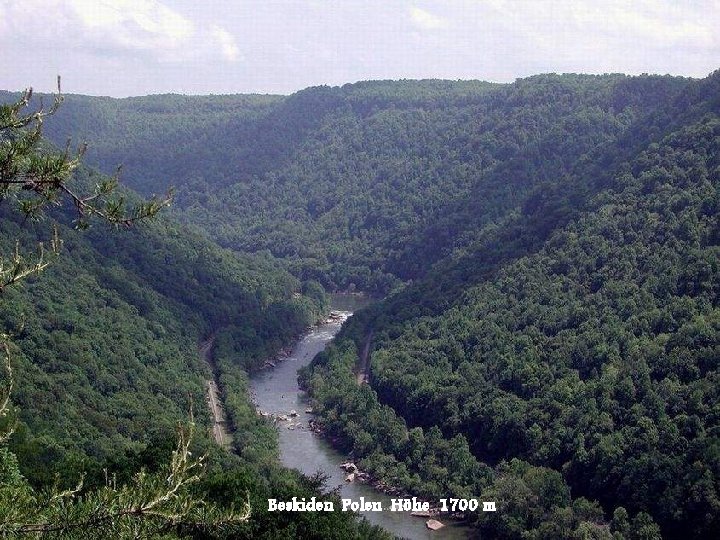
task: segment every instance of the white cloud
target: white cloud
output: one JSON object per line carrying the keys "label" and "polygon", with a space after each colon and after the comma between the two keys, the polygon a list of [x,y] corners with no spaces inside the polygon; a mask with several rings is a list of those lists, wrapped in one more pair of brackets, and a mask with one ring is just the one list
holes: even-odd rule
{"label": "white cloud", "polygon": [[703,76],[718,63],[710,60],[714,51],[720,52],[720,34],[716,29],[720,23],[720,4],[713,0],[698,0],[694,2],[677,2],[670,0],[561,0],[543,1],[489,0],[482,4],[473,4],[468,0],[466,5],[485,6],[477,25],[485,30],[497,32],[496,39],[515,45],[527,63],[526,74],[539,71],[605,71],[679,73]]}
{"label": "white cloud", "polygon": [[629,4],[621,2],[614,2],[607,8],[606,19],[610,24],[616,25],[616,32],[632,35],[644,39],[652,40],[653,44],[659,44],[670,46],[678,44],[686,46],[708,47],[717,43],[717,30],[714,26],[718,21],[713,21],[710,13],[704,10],[696,11],[685,8],[685,10],[677,10],[678,5],[674,6],[656,2],[642,2],[635,4]]}
{"label": "white cloud", "polygon": [[719,5],[705,2],[683,3],[666,0],[635,0],[631,2],[624,0],[557,0],[547,1],[487,0],[483,5],[493,11],[484,15],[493,19],[498,16],[521,30],[545,35],[551,31],[597,38],[601,35],[646,40],[645,46],[681,44],[687,46],[708,47],[719,43],[716,27],[720,13]]}
{"label": "white cloud", "polygon": [[190,20],[156,0],[67,0],[70,6],[78,17],[87,31],[103,32],[106,39],[113,39],[123,46],[149,49],[154,48],[172,49],[184,45],[195,33],[195,26]]}
{"label": "white cloud", "polygon": [[211,34],[215,39],[220,47],[222,54],[226,60],[233,62],[238,60],[240,56],[240,51],[233,35],[219,26],[214,25],[211,29]]}
{"label": "white cloud", "polygon": [[96,46],[109,46],[129,50],[140,50],[153,52],[166,60],[188,45],[196,30],[193,22],[156,0],[66,0],[69,6],[79,22],[83,34]]}
{"label": "white cloud", "polygon": [[429,30],[442,28],[447,26],[448,22],[446,19],[435,15],[427,11],[417,7],[410,7],[410,17],[413,24],[420,28]]}
{"label": "white cloud", "polygon": [[158,61],[175,63],[215,55],[219,46],[224,59],[235,62],[240,56],[240,51],[232,35],[218,25],[200,26],[162,1],[156,0],[4,0],[5,8],[0,7],[0,20],[5,20],[5,24],[0,24],[0,47],[4,37],[32,44],[97,52],[106,55],[138,54],[142,53]]}

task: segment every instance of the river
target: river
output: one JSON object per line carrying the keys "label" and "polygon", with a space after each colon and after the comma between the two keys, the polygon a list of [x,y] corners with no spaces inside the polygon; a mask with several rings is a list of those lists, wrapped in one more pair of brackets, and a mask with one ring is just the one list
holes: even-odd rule
{"label": "river", "polygon": [[[364,484],[355,482],[347,484],[344,480],[345,474],[338,466],[348,459],[332,448],[327,441],[306,428],[312,416],[304,411],[308,406],[304,393],[297,386],[297,371],[308,364],[335,336],[341,328],[341,322],[335,321],[312,328],[296,343],[289,357],[277,361],[276,367],[263,371],[251,379],[251,388],[254,400],[262,411],[279,414],[287,414],[294,409],[299,415],[293,422],[302,424],[303,428],[288,429],[287,422],[278,422],[281,460],[285,466],[295,468],[308,475],[321,471],[328,475],[327,488],[341,487],[341,496],[358,502],[362,496],[367,501],[381,501],[383,512],[360,512],[368,521],[379,526],[400,537],[412,539],[445,540],[467,538],[468,528],[450,524],[437,531],[431,531],[425,527],[425,519],[411,516],[404,512],[390,512],[390,497]],[[367,304],[367,300],[353,296],[337,295],[332,297],[332,309],[343,312],[347,315]]]}

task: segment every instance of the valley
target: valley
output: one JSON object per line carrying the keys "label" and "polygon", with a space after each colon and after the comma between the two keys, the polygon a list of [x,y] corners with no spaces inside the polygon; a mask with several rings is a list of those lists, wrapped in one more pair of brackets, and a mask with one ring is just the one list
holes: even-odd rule
{"label": "valley", "polygon": [[[297,469],[309,476],[321,472],[327,475],[327,487],[339,488],[341,497],[355,501],[365,500],[381,503],[385,510],[391,507],[391,497],[374,489],[369,485],[358,481],[348,482],[341,466],[348,458],[333,450],[329,443],[309,427],[314,415],[309,410],[309,402],[297,384],[298,370],[303,367],[334,338],[343,323],[342,319],[315,326],[297,342],[289,356],[279,359],[276,367],[262,371],[251,379],[251,394],[260,411],[290,419],[277,421],[280,446],[280,458],[285,466]],[[369,521],[398,536],[415,539],[445,539],[466,538],[469,531],[461,527],[449,525],[437,532],[431,532],[425,525],[426,519],[411,516],[409,512],[366,511],[360,513]],[[353,311],[363,306],[367,302],[352,297],[334,295],[331,300],[331,307],[345,316],[351,316]]]}
{"label": "valley", "polygon": [[[70,95],[42,129],[49,142],[91,141],[73,181],[90,192],[122,162],[123,194],[133,201],[175,188],[174,205],[155,220],[121,231],[101,222],[75,231],[72,208],[49,208],[43,221],[26,221],[12,204],[0,206],[2,254],[11,253],[16,238],[26,251],[57,226],[65,246],[53,266],[2,295],[0,322],[12,340],[18,383],[12,393],[19,425],[7,446],[25,483],[40,490],[56,476],[67,489],[83,473],[89,486],[101,486],[105,469],[128,482],[139,469],[155,472],[173,455],[174,426],[194,409],[199,426],[192,452],[209,457],[196,493],[221,509],[249,502],[253,516],[232,530],[237,537],[283,537],[354,538],[595,538],[599,539],[712,538],[720,531],[720,363],[720,71],[704,77],[542,74],[506,84],[437,80],[369,81],[337,87],[317,86],[288,95],[154,96],[120,99]],[[320,499],[389,500],[339,469],[348,459],[379,483],[428,500],[455,498],[496,502],[497,512],[470,511],[464,524],[429,532],[423,520],[402,513],[282,512],[268,511],[267,500]],[[332,310],[354,315],[320,325]],[[273,360],[299,336],[288,358]],[[324,431],[322,439],[307,428],[310,420]],[[358,291],[377,299],[362,303]]]}

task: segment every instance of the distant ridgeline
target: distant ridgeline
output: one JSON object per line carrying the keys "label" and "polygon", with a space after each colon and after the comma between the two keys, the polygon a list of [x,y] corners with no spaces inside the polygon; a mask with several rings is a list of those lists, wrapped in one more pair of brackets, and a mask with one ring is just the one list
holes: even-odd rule
{"label": "distant ridgeline", "polygon": [[123,181],[146,196],[175,186],[179,219],[199,226],[221,245],[246,252],[269,251],[299,277],[316,279],[329,289],[351,288],[384,294],[399,282],[420,277],[439,259],[469,244],[484,226],[494,223],[540,192],[540,186],[562,186],[563,178],[592,158],[595,151],[627,134],[638,118],[651,114],[689,81],[666,77],[543,75],[504,85],[475,82],[424,81],[368,82],[336,88],[314,87],[287,97],[251,96],[190,97],[170,95],[123,99],[70,96],[46,132],[59,145],[68,139],[91,142],[86,161],[109,173],[123,163]]}
{"label": "distant ridgeline", "polygon": [[[497,501],[497,512],[473,517],[485,538],[676,538],[708,538],[720,535],[720,412],[718,364],[720,357],[720,71],[702,80],[652,76],[539,75],[507,85],[441,81],[364,82],[339,88],[314,87],[289,96],[156,96],[118,100],[71,95],[45,131],[53,141],[89,140],[88,162],[109,173],[123,163],[123,180],[144,195],[177,188],[176,217],[226,248],[259,256],[239,259],[268,270],[254,273],[248,302],[287,302],[301,280],[316,280],[329,289],[360,289],[388,297],[355,317],[335,342],[302,376],[326,428],[366,469],[384,481],[430,497],[481,497]],[[112,246],[100,252],[117,262],[119,283],[133,282],[138,295],[153,287],[124,246]],[[253,320],[221,342],[221,350],[263,346],[266,336]],[[370,384],[358,386],[353,372],[358,354],[372,330]],[[250,452],[260,461],[274,443],[270,432],[265,439],[245,437]],[[157,291],[173,302],[162,314],[184,305],[183,287]],[[95,242],[131,242],[131,236],[104,235]],[[242,387],[242,374],[233,372],[226,387]],[[207,287],[225,303],[223,284]],[[231,328],[238,320],[232,311],[221,322]],[[183,233],[172,244],[185,254]],[[166,264],[178,255],[168,254],[156,262]],[[235,395],[237,411],[248,405]],[[266,285],[265,272],[277,277]]]}

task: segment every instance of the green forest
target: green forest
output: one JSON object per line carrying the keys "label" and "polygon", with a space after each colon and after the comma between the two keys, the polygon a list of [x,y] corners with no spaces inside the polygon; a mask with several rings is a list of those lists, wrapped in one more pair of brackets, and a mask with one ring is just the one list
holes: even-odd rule
{"label": "green forest", "polygon": [[[68,138],[89,144],[73,180],[88,189],[122,165],[120,176],[130,201],[174,190],[171,207],[125,231],[96,219],[87,230],[77,230],[73,207],[51,208],[38,220],[27,220],[9,200],[0,206],[0,254],[11,254],[17,239],[28,253],[57,226],[64,246],[46,270],[0,293],[0,324],[10,339],[16,383],[11,398],[18,425],[6,445],[24,482],[40,491],[57,482],[66,490],[84,473],[86,490],[99,489],[107,470],[128,482],[138,470],[157,471],[172,453],[177,424],[193,409],[200,428],[192,444],[208,455],[207,470],[193,492],[222,509],[250,501],[251,518],[228,529],[174,530],[171,534],[269,538],[384,538],[385,532],[343,513],[282,515],[262,511],[266,498],[318,495],[324,482],[280,467],[276,429],[256,414],[248,394],[248,376],[328,311],[326,291],[363,292],[377,301],[351,318],[334,341],[299,378],[329,439],[377,479],[422,497],[476,497],[497,501],[498,512],[470,515],[473,532],[482,538],[713,539],[720,530],[720,71],[702,79],[641,75],[537,75],[507,85],[472,81],[371,81],[336,87],[312,87],[291,95],[155,96],[121,99],[69,95],[42,127],[48,142],[62,148]],[[235,435],[231,454],[219,450],[208,437],[204,387],[210,368],[197,356],[197,343],[215,335],[213,366]],[[370,342],[369,383],[357,385],[360,352]]]}
{"label": "green forest", "polygon": [[[122,229],[103,219],[80,222],[72,203],[50,208],[37,217],[25,212],[25,203],[52,197],[47,192],[29,196],[5,190],[0,213],[2,225],[0,315],[3,344],[8,346],[9,366],[2,374],[3,398],[9,397],[11,407],[0,414],[3,444],[0,448],[0,534],[4,537],[102,538],[117,537],[277,538],[294,536],[299,526],[314,538],[386,537],[349,514],[311,515],[296,521],[264,512],[269,497],[326,495],[322,478],[308,478],[280,466],[274,429],[258,417],[245,391],[246,375],[325,313],[326,295],[317,283],[299,281],[270,258],[228,252],[164,213]],[[189,522],[150,514],[124,521],[124,514],[140,514],[141,502],[163,488],[168,462],[175,462],[178,427],[197,422],[187,455],[205,456],[202,469],[172,512],[188,513]],[[210,438],[205,382],[213,375],[198,354],[198,344],[212,334],[219,335],[214,360],[233,431],[238,433],[230,454],[221,450]],[[15,251],[32,262],[39,242],[49,246],[55,234],[63,244],[55,254],[46,249],[46,268],[12,284]],[[24,166],[21,138],[11,131],[2,139],[1,174],[20,178]],[[72,176],[72,190],[88,192],[108,178],[81,165]],[[27,160],[45,167],[47,156],[61,155],[51,148],[31,145]],[[252,520],[223,521],[218,512],[244,508],[249,503]],[[138,201],[138,196],[126,191],[121,196]]]}

